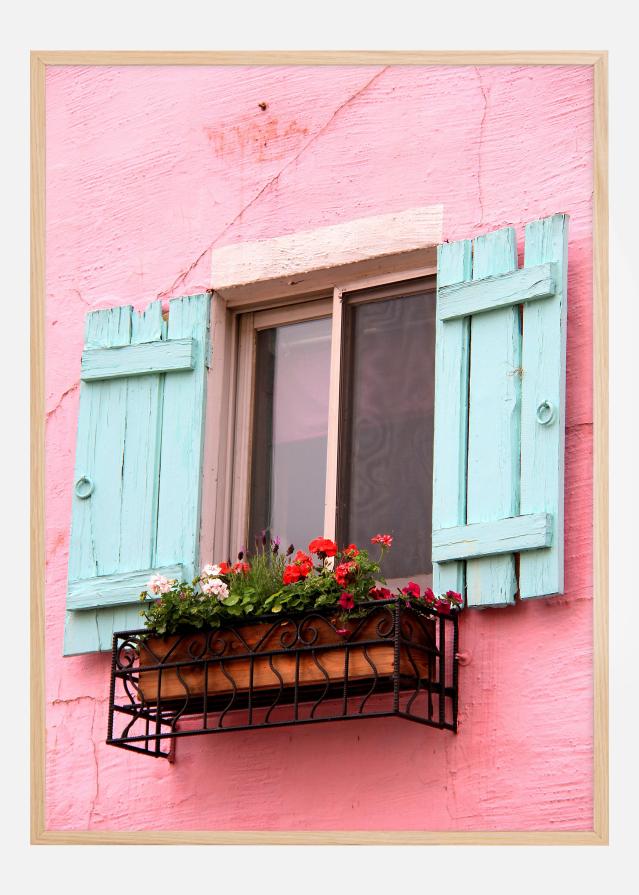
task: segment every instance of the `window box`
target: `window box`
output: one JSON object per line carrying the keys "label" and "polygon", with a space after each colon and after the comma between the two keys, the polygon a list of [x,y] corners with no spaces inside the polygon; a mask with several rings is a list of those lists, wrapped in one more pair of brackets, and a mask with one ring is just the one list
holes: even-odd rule
{"label": "window box", "polygon": [[322,721],[395,715],[436,727],[456,730],[458,622],[456,612],[448,616],[394,599],[360,604],[358,616],[343,623],[335,610],[263,617],[251,623],[161,637],[149,636],[148,631],[120,632],[114,638],[108,743],[159,757],[171,755],[162,743],[181,736]]}

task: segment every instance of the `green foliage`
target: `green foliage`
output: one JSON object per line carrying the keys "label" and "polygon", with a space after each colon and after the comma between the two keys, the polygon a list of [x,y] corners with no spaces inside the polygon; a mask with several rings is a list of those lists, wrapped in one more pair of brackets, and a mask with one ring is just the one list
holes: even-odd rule
{"label": "green foliage", "polygon": [[[372,560],[367,551],[351,546],[340,551],[328,540],[336,554],[330,557],[320,551],[315,560],[300,551],[293,557],[291,549],[286,556],[280,555],[277,545],[263,544],[249,560],[232,565],[205,566],[201,574],[190,582],[169,581],[153,576],[147,587],[154,592],[143,591],[139,598],[146,604],[141,612],[148,628],[159,636],[185,630],[219,627],[226,623],[282,612],[291,613],[335,607],[343,618],[357,616],[359,604],[375,598],[391,598],[391,592],[379,586],[385,582],[381,574],[381,563],[388,546],[381,544],[379,560]],[[457,607],[460,603],[459,595],[438,598],[437,604],[431,590],[421,597],[418,585],[411,585],[414,589],[404,588],[396,595],[408,601],[428,598],[428,602],[436,608]]]}

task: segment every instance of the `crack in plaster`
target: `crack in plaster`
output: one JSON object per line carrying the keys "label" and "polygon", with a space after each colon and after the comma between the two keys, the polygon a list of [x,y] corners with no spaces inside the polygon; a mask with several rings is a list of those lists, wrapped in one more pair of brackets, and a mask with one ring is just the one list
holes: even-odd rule
{"label": "crack in plaster", "polygon": [[78,703],[85,700],[89,700],[93,704],[101,704],[109,701],[105,698],[101,699],[95,696],[83,695],[78,697],[66,698],[56,698],[51,701],[49,705],[55,705],[62,704],[66,705],[71,704]]}
{"label": "crack in plaster", "polygon": [[91,727],[91,740],[95,770],[95,790],[90,804],[87,828],[90,829],[93,820],[96,804],[100,793],[99,766],[94,731],[96,715],[96,709],[98,701],[94,701],[93,712]]}
{"label": "crack in plaster", "polygon": [[479,225],[483,225],[484,217],[483,190],[482,183],[482,151],[484,140],[484,129],[488,106],[488,93],[484,87],[478,66],[474,66],[483,99],[484,105],[479,131],[478,152],[478,158],[477,162],[478,170],[477,176],[478,184],[478,202],[480,209],[480,218]]}
{"label": "crack in plaster", "polygon": [[179,274],[169,288],[157,293],[156,298],[161,299],[169,297],[178,287],[184,284],[188,276],[199,264],[207,254],[223,236],[227,234],[242,217],[279,179],[286,170],[296,162],[301,156],[330,126],[338,115],[348,106],[361,96],[390,66],[386,65],[335,109],[329,118],[309,139],[302,147],[297,154],[287,161],[277,173],[261,187],[254,197],[247,203],[212,241],[183,272]]}
{"label": "crack in plaster", "polygon": [[67,396],[78,388],[80,382],[76,382],[64,391],[60,396],[52,409],[46,412],[45,417],[47,421],[57,412],[61,405],[63,401]]}

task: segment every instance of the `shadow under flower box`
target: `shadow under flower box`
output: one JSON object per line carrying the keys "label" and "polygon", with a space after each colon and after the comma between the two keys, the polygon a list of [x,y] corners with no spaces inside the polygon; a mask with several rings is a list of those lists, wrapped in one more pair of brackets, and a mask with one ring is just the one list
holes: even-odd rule
{"label": "shadow under flower box", "polygon": [[457,613],[447,615],[397,599],[359,604],[356,616],[343,623],[336,609],[264,617],[251,622],[245,620],[213,630],[194,631],[159,637],[145,630],[115,633],[107,743],[158,757],[172,754],[160,748],[163,740],[181,736],[302,723],[395,715],[436,727],[456,730],[458,622]]}

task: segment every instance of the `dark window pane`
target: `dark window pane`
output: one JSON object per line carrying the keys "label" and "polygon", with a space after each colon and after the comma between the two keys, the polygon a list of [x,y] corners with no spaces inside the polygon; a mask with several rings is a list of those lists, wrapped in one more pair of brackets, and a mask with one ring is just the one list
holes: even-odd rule
{"label": "dark window pane", "polygon": [[265,529],[274,537],[279,536],[285,546],[291,543],[304,550],[312,538],[323,534],[325,497],[331,321],[328,318],[283,326],[258,332],[257,342],[250,522],[249,534],[251,538]]}
{"label": "dark window pane", "polygon": [[379,532],[394,535],[393,548],[385,558],[384,573],[387,578],[432,574],[431,542],[435,322],[435,294],[429,292],[350,306],[346,315],[341,416],[338,529],[339,541],[365,546],[371,536]]}

